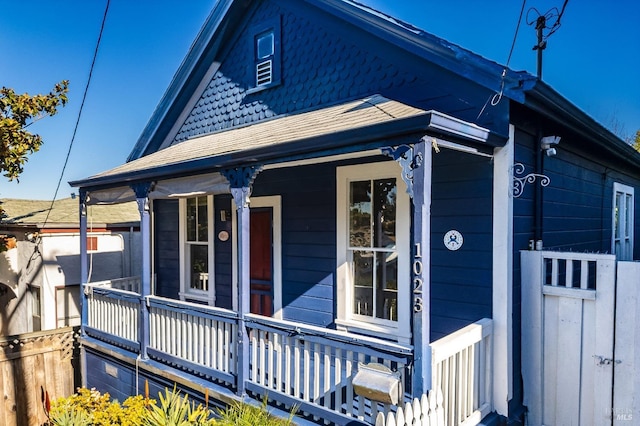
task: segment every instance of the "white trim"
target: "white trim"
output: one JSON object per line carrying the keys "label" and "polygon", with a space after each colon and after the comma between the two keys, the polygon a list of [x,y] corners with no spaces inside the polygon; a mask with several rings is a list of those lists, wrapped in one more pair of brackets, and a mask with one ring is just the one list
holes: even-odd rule
{"label": "white trim", "polygon": [[512,352],[513,348],[513,323],[512,319],[513,307],[513,199],[511,195],[512,181],[512,172],[514,161],[514,148],[515,126],[509,125],[509,139],[505,146],[494,150],[493,205],[493,287],[492,291],[493,341],[493,362],[492,366],[493,376],[493,408],[501,415],[508,416],[508,403],[512,396],[513,370]]}
{"label": "white trim", "polygon": [[179,203],[179,245],[180,289],[179,294],[180,300],[194,300],[207,301],[211,306],[215,306],[215,256],[214,252],[215,244],[214,230],[215,226],[214,215],[214,206],[213,195],[207,195],[207,220],[208,224],[207,228],[208,266],[208,287],[207,291],[191,290],[188,284],[189,280],[189,272],[186,264],[187,260],[186,247],[186,202],[188,198],[193,198],[202,197],[202,194],[196,197],[180,198]]}
{"label": "white trim", "polygon": [[[408,343],[411,337],[410,319],[412,310],[410,304],[410,201],[401,177],[402,168],[392,160],[383,162],[336,167],[337,186],[336,235],[336,256],[337,314],[336,323],[344,329],[356,331],[367,329],[374,331],[378,334],[385,334],[399,342]],[[397,186],[396,217],[396,231],[398,259],[398,321],[361,321],[362,317],[354,315],[351,308],[353,301],[350,266],[347,254],[349,234],[348,227],[349,212],[348,207],[348,183],[355,180],[387,178],[395,177]],[[350,325],[359,324],[355,329]]]}
{"label": "white trim", "polygon": [[232,308],[234,312],[239,312],[238,289],[238,279],[238,231],[237,220],[238,216],[237,211],[237,207],[232,196],[231,198],[231,208],[232,212],[231,216],[232,224],[232,242],[233,240],[232,249]]}
{"label": "white trim", "polygon": [[[627,261],[633,260],[634,244],[634,226],[635,204],[634,188],[633,187],[616,182],[613,183],[612,218],[611,253],[616,255],[618,260]],[[625,205],[623,214],[619,215],[621,219],[621,231],[624,231],[624,227],[630,229],[630,235],[626,236],[622,236],[618,239],[626,239],[628,238],[630,247],[627,254],[623,247],[623,253],[616,253],[615,241],[616,221],[615,211],[616,207],[616,196],[618,193],[623,194],[623,196],[631,195],[631,206],[632,210],[630,216],[630,223],[627,227],[626,222],[626,205]]]}
{"label": "white trim", "polygon": [[250,197],[250,208],[257,208],[266,207],[272,209],[272,238],[273,250],[272,254],[273,270],[273,317],[277,319],[283,319],[282,304],[282,240],[281,197],[279,194],[274,196]]}

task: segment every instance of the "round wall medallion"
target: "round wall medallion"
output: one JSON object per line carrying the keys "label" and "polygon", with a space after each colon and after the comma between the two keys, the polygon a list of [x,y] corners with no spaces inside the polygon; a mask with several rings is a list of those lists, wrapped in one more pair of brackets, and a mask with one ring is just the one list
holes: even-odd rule
{"label": "round wall medallion", "polygon": [[218,233],[218,239],[223,242],[228,240],[229,238],[229,234],[227,231],[223,230]]}
{"label": "round wall medallion", "polygon": [[455,230],[451,230],[446,232],[443,240],[444,244],[448,250],[454,251],[460,249],[463,244],[463,236],[459,231]]}

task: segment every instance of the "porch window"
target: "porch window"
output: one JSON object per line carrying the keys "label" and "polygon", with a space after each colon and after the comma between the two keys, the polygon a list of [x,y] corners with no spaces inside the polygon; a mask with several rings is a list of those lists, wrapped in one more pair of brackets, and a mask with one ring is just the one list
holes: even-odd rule
{"label": "porch window", "polygon": [[400,176],[400,166],[393,162],[351,166],[338,168],[338,273],[339,285],[344,282],[344,291],[338,291],[339,317],[336,321],[350,328],[364,328],[372,331],[405,334],[408,338],[408,311],[409,255],[409,200]]}
{"label": "porch window", "polygon": [[213,247],[212,228],[213,196],[199,196],[182,200],[180,206],[182,228],[181,233],[181,268],[182,272],[181,293],[182,299],[212,302],[214,286],[208,279],[213,276],[212,270],[213,264]]}
{"label": "porch window", "polygon": [[633,260],[633,238],[634,226],[633,222],[634,216],[634,190],[632,187],[618,183],[614,183],[613,212],[613,225],[612,252],[617,256],[618,260]]}

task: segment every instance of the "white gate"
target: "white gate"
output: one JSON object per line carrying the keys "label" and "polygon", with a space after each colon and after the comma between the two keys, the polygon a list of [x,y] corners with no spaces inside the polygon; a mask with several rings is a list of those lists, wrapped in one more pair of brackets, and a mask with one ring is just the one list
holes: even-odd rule
{"label": "white gate", "polygon": [[524,386],[524,403],[528,408],[528,425],[564,426],[573,425],[611,425],[617,411],[613,404],[613,371],[617,361],[614,357],[614,322],[616,271],[616,261],[614,255],[584,254],[535,251],[522,252],[522,370]]}

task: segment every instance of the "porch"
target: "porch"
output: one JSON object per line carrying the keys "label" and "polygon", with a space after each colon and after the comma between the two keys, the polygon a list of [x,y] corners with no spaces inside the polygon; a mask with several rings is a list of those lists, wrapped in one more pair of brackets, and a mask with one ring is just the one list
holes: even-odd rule
{"label": "porch", "polygon": [[[421,397],[411,393],[411,379],[414,361],[414,347],[381,339],[248,313],[243,315],[231,310],[150,295],[141,296],[139,280],[133,278],[86,284],[85,288],[87,320],[84,329],[84,340],[94,342],[93,348],[112,348],[137,360],[136,369],[151,363],[207,383],[207,389],[242,397],[247,396],[260,400],[266,395],[271,403],[286,411],[295,406],[299,415],[312,422],[330,424],[373,424],[380,413],[385,417]],[[476,424],[492,410],[492,319],[483,319],[430,344],[432,388],[441,390],[442,394],[430,409],[442,412],[443,424]],[[354,388],[354,378],[364,364],[383,364],[398,382],[395,396],[392,389],[387,402],[375,401],[371,395]],[[240,337],[243,326],[249,338],[249,351],[243,351]]]}

